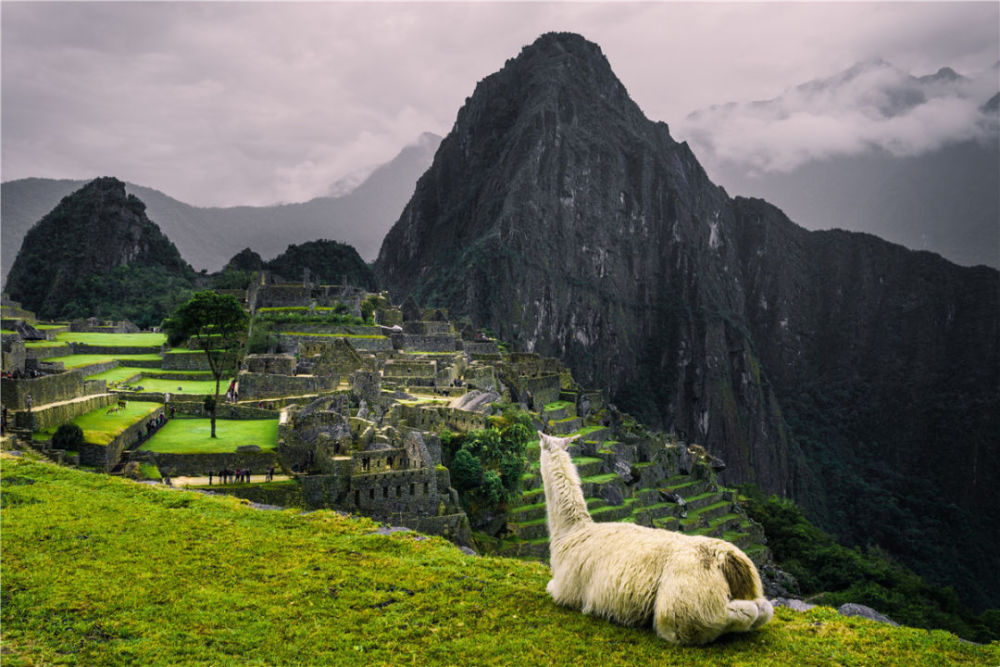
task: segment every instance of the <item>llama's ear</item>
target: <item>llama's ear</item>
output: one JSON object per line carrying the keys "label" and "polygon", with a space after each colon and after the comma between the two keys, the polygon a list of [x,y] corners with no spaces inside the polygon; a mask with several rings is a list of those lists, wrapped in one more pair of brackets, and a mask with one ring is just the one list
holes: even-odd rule
{"label": "llama's ear", "polygon": [[566,444],[570,444],[569,443],[574,441],[581,437],[581,433],[580,435],[579,433],[565,439]]}
{"label": "llama's ear", "polygon": [[539,430],[537,432],[539,436],[539,440],[540,448],[547,451],[551,448],[551,437]]}

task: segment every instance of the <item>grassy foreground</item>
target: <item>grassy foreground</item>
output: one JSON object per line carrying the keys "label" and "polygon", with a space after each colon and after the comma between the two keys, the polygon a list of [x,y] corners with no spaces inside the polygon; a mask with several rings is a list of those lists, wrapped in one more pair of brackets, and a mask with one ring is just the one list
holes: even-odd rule
{"label": "grassy foreground", "polygon": [[499,664],[576,665],[747,665],[998,664],[1000,643],[985,647],[963,643],[949,633],[886,626],[820,609],[803,614],[782,609],[766,629],[701,648],[674,648],[658,640],[650,630],[622,627],[555,606],[544,591],[549,574],[544,564],[467,556],[444,540],[408,533],[374,536],[375,523],[329,512],[257,511],[235,499],[160,488],[4,456],[2,463],[2,648],[4,665],[63,664],[96,665],[393,665],[416,664],[480,665]]}

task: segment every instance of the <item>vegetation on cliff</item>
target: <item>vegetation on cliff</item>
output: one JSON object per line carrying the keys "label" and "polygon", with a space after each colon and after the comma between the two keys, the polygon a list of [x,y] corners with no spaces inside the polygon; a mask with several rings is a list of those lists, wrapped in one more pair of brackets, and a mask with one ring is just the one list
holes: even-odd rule
{"label": "vegetation on cliff", "polygon": [[987,610],[976,616],[961,602],[953,589],[928,584],[921,577],[876,546],[848,548],[840,545],[830,536],[812,524],[792,501],[773,496],[767,497],[752,485],[744,485],[741,490],[746,496],[746,506],[750,516],[764,528],[769,548],[780,567],[795,578],[799,588],[791,593],[808,597],[812,602],[834,606],[850,603],[864,604],[905,625],[924,628],[943,628],[972,641],[985,642],[1000,640],[1000,609]]}
{"label": "vegetation on cliff", "polygon": [[976,646],[945,632],[889,626],[819,608],[803,614],[779,607],[774,621],[760,632],[731,637],[702,649],[666,646],[650,629],[623,627],[554,605],[545,590],[549,569],[541,563],[468,556],[443,540],[411,533],[375,534],[376,523],[331,512],[259,511],[236,499],[161,488],[4,456],[0,487],[4,584],[0,609],[4,632],[4,664],[149,665],[206,664],[396,665],[401,663],[494,665],[520,663],[560,665],[749,665],[994,664],[1000,661],[1000,644]]}

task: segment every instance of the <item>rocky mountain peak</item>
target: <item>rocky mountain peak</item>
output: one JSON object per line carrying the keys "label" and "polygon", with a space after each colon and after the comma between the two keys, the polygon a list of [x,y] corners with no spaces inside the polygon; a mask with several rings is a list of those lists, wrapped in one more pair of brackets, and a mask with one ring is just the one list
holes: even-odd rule
{"label": "rocky mountain peak", "polygon": [[[144,202],[126,192],[124,182],[112,177],[96,178],[65,198],[27,232],[9,273],[7,287],[8,293],[44,318],[68,318],[91,315],[119,314],[157,325],[168,307],[169,294],[193,280],[193,271],[181,257],[175,246],[146,215]],[[113,302],[122,307],[131,301],[135,302],[135,310],[106,310],[102,305]],[[127,286],[137,284],[148,281],[148,289],[134,290]]]}

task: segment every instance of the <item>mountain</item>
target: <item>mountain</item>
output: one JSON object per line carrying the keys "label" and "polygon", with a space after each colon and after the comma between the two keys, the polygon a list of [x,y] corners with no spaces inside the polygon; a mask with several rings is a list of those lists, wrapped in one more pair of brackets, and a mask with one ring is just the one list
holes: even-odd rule
{"label": "mountain", "polygon": [[114,319],[128,318],[142,327],[158,325],[192,286],[195,274],[170,241],[146,215],[144,202],[125,192],[125,184],[113,178],[97,178],[63,200],[28,231],[10,270],[7,290],[11,297],[42,318],[72,319],[93,316]]}
{"label": "mountain", "polygon": [[[301,279],[305,268],[309,270],[312,281],[324,284],[349,284],[371,290],[375,290],[375,279],[372,270],[361,258],[353,247],[330,240],[318,240],[297,245],[291,243],[283,253],[262,266],[288,280]],[[234,256],[229,265],[233,265],[238,258]]]}
{"label": "mountain", "polygon": [[666,124],[648,120],[620,84],[598,46],[572,34],[546,34],[476,86],[401,216],[386,237],[374,267],[380,283],[399,301],[411,295],[424,306],[445,307],[523,348],[563,359],[584,385],[604,387],[613,401],[649,422],[705,445],[729,464],[723,478],[730,483],[748,482],[799,501],[819,523],[849,544],[880,544],[934,581],[952,583],[972,605],[983,607],[1000,595],[1000,586],[987,565],[1000,533],[987,513],[1000,499],[994,480],[1000,465],[998,273],[990,268],[960,268],[928,252],[913,252],[864,233],[806,231],[765,201],[732,197],[711,182],[687,144],[674,141]]}
{"label": "mountain", "polygon": [[871,233],[914,249],[932,250],[959,264],[1000,266],[1000,122],[997,112],[997,69],[966,77],[945,66],[932,75],[914,76],[878,59],[859,63],[835,75],[801,84],[772,99],[752,102],[732,102],[696,111],[683,120],[678,133],[689,138],[713,179],[731,193],[764,197],[777,205],[799,223],[810,229],[840,228]]}
{"label": "mountain", "polygon": [[[359,186],[339,197],[319,197],[306,202],[263,207],[202,208],[189,205],[150,188],[127,183],[127,190],[147,203],[149,216],[176,242],[184,258],[198,269],[218,270],[237,252],[248,246],[265,256],[275,256],[290,244],[331,237],[355,247],[364,259],[374,259],[383,236],[399,215],[412,193],[416,180],[429,164],[440,140],[436,135],[425,133],[416,143],[403,149],[392,161],[374,170]],[[2,267],[7,270],[26,230],[61,200],[86,182],[32,178],[2,183],[0,197],[0,219],[2,223]]]}

